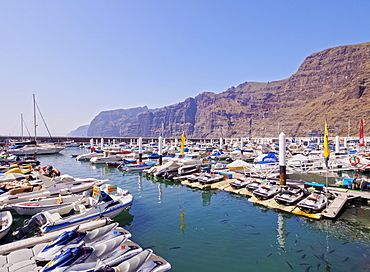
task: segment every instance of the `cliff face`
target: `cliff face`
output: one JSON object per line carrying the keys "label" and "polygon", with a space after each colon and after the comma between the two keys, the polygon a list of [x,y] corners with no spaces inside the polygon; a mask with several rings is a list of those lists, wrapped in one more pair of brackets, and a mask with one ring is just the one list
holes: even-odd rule
{"label": "cliff face", "polygon": [[88,136],[158,137],[162,132],[165,137],[178,137],[184,132],[189,137],[277,137],[281,131],[288,135],[306,136],[310,132],[323,132],[323,125],[326,119],[329,124],[330,134],[347,136],[349,120],[352,128],[350,134],[354,136],[358,134],[358,123],[361,118],[365,118],[365,133],[370,130],[370,124],[366,126],[366,119],[370,114],[369,104],[370,100],[370,43],[354,45],[348,45],[327,49],[308,56],[301,65],[296,73],[287,79],[279,81],[266,83],[246,82],[236,87],[232,87],[220,94],[206,92],[177,104],[161,108],[157,110],[149,110],[145,107],[139,108],[101,112],[90,124]]}

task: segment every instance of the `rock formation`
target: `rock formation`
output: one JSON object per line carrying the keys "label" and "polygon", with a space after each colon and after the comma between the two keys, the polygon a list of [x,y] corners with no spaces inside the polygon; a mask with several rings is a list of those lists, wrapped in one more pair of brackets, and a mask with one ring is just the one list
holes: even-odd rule
{"label": "rock formation", "polygon": [[128,109],[122,109],[102,112],[91,122],[87,136],[158,137],[161,133],[165,138],[178,137],[184,132],[189,138],[226,137],[277,137],[282,130],[287,136],[305,136],[309,133],[322,133],[324,128],[324,121],[328,121],[330,135],[350,136],[358,136],[358,124],[361,118],[365,119],[365,134],[370,131],[370,121],[368,126],[366,120],[370,113],[370,42],[362,44],[341,46],[324,50],[308,56],[301,65],[296,73],[287,79],[268,83],[252,82],[246,82],[236,87],[232,87],[220,94],[205,92],[177,104],[150,111],[147,107]]}

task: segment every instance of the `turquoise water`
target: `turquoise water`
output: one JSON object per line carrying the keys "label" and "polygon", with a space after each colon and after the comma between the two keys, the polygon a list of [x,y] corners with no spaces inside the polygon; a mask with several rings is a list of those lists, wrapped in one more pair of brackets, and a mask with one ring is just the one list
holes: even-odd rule
{"label": "turquoise water", "polygon": [[[130,191],[134,197],[133,206],[115,218],[122,226],[132,233],[132,240],[145,248],[152,248],[154,252],[171,263],[173,272],[185,272],[252,271],[363,271],[370,271],[370,206],[358,202],[348,206],[338,220],[315,220],[271,209],[249,202],[248,198],[223,191],[194,189],[171,182],[144,176],[138,173],[126,174],[117,169],[99,165],[94,166],[86,162],[77,162],[70,154],[86,153],[83,149],[73,148],[62,151],[59,155],[40,156],[41,166],[52,165],[63,173],[78,177],[110,178],[110,182]],[[20,224],[23,218],[19,218],[16,224]]]}

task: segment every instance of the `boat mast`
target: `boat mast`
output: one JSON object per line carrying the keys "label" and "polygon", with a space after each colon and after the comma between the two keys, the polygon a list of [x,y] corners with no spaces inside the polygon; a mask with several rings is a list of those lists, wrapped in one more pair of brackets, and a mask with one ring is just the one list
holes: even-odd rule
{"label": "boat mast", "polygon": [[37,141],[37,137],[36,128],[37,127],[36,120],[36,105],[35,98],[35,94],[33,94],[33,98],[34,114],[34,129],[35,137],[35,141]]}
{"label": "boat mast", "polygon": [[24,140],[23,133],[23,114],[21,114],[21,140],[23,141]]}

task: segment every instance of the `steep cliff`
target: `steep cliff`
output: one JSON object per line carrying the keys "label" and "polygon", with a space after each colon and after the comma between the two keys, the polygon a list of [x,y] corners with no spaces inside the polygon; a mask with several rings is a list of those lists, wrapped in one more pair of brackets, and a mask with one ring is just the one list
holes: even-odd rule
{"label": "steep cliff", "polygon": [[[188,137],[276,137],[282,130],[288,135],[304,136],[312,132],[322,132],[325,119],[329,121],[330,133],[344,136],[348,134],[348,122],[352,122],[350,135],[357,135],[359,118],[369,118],[370,110],[368,106],[370,99],[370,42],[362,44],[341,46],[324,50],[308,56],[301,65],[296,73],[289,78],[279,81],[265,83],[255,82],[246,82],[236,87],[232,87],[220,94],[209,92],[202,93],[194,98],[189,98],[180,103],[155,110],[150,110],[146,107],[131,109],[123,109],[102,112],[94,118],[89,127],[88,136],[97,136],[156,137],[163,133],[166,138],[178,136],[185,132]],[[370,124],[365,123],[365,134],[370,128]]]}

